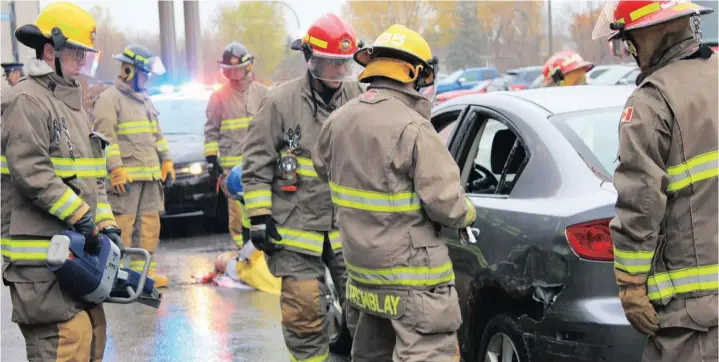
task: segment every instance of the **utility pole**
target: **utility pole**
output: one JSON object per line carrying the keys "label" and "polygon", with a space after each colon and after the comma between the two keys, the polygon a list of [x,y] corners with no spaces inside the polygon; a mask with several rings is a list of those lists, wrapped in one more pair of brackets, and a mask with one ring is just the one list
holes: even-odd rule
{"label": "utility pole", "polygon": [[202,63],[202,41],[199,14],[199,1],[184,1],[183,5],[184,9],[186,54],[187,62],[187,69],[190,79],[197,80],[200,75],[204,77]]}
{"label": "utility pole", "polygon": [[10,23],[10,36],[12,40],[12,46],[13,62],[20,62],[19,52],[17,39],[14,34],[17,28],[16,19],[16,14],[15,1],[9,1]]}
{"label": "utility pole", "polygon": [[552,16],[552,4],[551,6],[552,1],[548,0],[547,2],[548,12],[548,57],[552,55],[553,53],[553,37]]}
{"label": "utility pole", "polygon": [[173,1],[162,1],[158,1],[160,26],[160,33],[162,60],[166,68],[166,72],[165,79],[170,82],[176,82],[176,42]]}

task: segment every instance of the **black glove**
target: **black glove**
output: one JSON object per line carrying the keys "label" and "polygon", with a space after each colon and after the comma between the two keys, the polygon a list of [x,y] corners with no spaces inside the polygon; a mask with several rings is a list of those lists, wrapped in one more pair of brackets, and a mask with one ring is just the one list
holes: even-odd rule
{"label": "black glove", "polygon": [[73,225],[74,230],[79,233],[83,235],[85,239],[85,245],[84,249],[86,253],[92,254],[96,254],[99,252],[100,244],[100,240],[97,236],[97,230],[96,226],[94,222],[94,214],[90,211],[86,212],[79,221]]}
{"label": "black glove", "polygon": [[269,239],[282,240],[281,236],[277,230],[274,221],[271,216],[267,215],[250,217],[251,226],[250,231],[250,237],[253,244],[257,249],[261,250],[270,256],[276,252],[284,249],[283,245],[277,245]]}
{"label": "black glove", "polygon": [[105,235],[119,248],[121,257],[125,254],[125,246],[121,238],[121,229],[113,226],[104,228],[100,232]]}
{"label": "black glove", "polygon": [[220,164],[217,156],[207,156],[206,159],[207,163],[208,163],[212,165],[212,167],[208,168],[208,170],[210,174],[213,178],[218,178],[225,172]]}

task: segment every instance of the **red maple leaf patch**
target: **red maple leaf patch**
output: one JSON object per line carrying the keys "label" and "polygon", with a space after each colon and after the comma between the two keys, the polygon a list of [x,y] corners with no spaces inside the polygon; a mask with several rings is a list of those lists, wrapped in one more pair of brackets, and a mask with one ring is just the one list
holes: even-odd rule
{"label": "red maple leaf patch", "polygon": [[621,116],[620,121],[622,123],[627,123],[631,122],[632,117],[633,113],[633,107],[629,107],[625,108]]}

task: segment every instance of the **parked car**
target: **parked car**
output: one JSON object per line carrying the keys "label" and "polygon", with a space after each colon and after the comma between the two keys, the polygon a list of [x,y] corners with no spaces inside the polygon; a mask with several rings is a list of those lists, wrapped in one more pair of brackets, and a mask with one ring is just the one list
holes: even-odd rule
{"label": "parked car", "polygon": [[457,70],[437,83],[437,94],[439,94],[450,91],[468,89],[472,88],[482,81],[496,78],[500,76],[499,72],[495,68],[487,67],[479,67],[477,68],[469,68]]}
{"label": "parked car", "polygon": [[203,89],[191,90],[157,94],[151,97],[152,101],[159,112],[159,121],[164,135],[167,140],[176,171],[176,180],[170,188],[165,188],[165,211],[160,215],[164,220],[168,219],[198,216],[203,218],[207,227],[219,231],[226,231],[228,222],[226,198],[223,193],[219,192],[218,180],[210,176],[204,154],[204,138],[205,110],[212,91]]}
{"label": "parked car", "polygon": [[605,66],[600,74],[591,79],[587,78],[587,83],[593,85],[634,85],[636,79],[640,72],[640,69],[635,65],[626,65],[618,64],[616,65]]}
{"label": "parked car", "polygon": [[595,65],[595,67],[593,68],[588,72],[586,74],[587,83],[590,83],[599,76],[614,66],[615,65]]}
{"label": "parked car", "polygon": [[624,105],[634,88],[625,86],[579,86],[542,88],[517,92],[496,92],[458,97],[433,108],[431,120],[440,135],[449,135],[447,145],[460,169],[462,184],[477,210],[477,220],[473,226],[480,235],[476,244],[463,244],[456,230],[442,229],[453,265],[463,322],[458,335],[462,358],[467,361],[640,361],[646,338],[632,329],[623,312],[614,275],[612,241],[608,225],[615,212],[616,191],[612,185],[618,141],[618,124]]}
{"label": "parked car", "polygon": [[514,90],[529,89],[532,83],[538,76],[542,75],[542,66],[528,66],[530,67],[525,67],[507,70],[502,77],[507,89],[505,90]]}
{"label": "parked car", "polygon": [[[436,99],[434,105],[437,105],[448,100],[461,96],[466,95],[473,94],[486,93],[488,88],[493,81],[500,78],[496,78],[493,80],[486,80],[479,83],[470,89],[450,91],[439,94],[437,94]],[[428,97],[432,92],[431,86],[426,93],[422,95]]]}

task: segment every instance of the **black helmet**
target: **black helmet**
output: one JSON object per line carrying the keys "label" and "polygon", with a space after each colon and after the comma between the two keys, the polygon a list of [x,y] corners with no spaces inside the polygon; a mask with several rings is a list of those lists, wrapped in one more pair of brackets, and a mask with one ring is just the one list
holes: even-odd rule
{"label": "black helmet", "polygon": [[218,62],[222,68],[237,67],[245,67],[253,63],[254,56],[250,54],[247,48],[242,44],[237,42],[233,42],[225,46],[222,57],[222,60]]}
{"label": "black helmet", "polygon": [[148,49],[140,45],[134,44],[129,44],[121,54],[115,54],[112,58],[131,65],[137,70],[158,75],[164,74],[165,70],[164,66],[160,58],[153,53]]}

